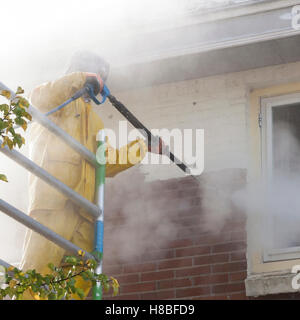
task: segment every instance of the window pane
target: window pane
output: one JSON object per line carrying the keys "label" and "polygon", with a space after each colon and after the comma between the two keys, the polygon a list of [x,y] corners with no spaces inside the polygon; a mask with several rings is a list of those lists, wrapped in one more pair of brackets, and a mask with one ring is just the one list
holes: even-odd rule
{"label": "window pane", "polygon": [[272,183],[271,188],[272,192],[271,203],[273,230],[273,242],[274,248],[282,248],[300,246],[300,210],[299,206],[300,192],[300,178],[299,180],[300,167],[300,103],[295,104],[275,107],[272,108]]}
{"label": "window pane", "polygon": [[273,155],[273,176],[283,175],[286,176],[294,176],[295,174],[299,174],[300,170],[299,147],[300,137],[300,103],[286,106],[272,107],[273,129],[272,135]]}

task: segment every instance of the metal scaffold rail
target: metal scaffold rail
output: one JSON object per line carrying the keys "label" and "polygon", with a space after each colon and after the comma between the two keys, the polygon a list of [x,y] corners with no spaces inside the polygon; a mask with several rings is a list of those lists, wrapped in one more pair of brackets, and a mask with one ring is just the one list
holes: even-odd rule
{"label": "metal scaffold rail", "polygon": [[[94,154],[82,145],[75,139],[70,135],[59,127],[42,113],[35,108],[35,107],[30,104],[28,110],[28,111],[32,116],[34,121],[38,122],[41,125],[47,129],[58,137],[77,152],[84,157],[84,159],[91,163],[93,166],[97,166],[96,158]],[[0,90],[6,90],[10,92],[12,96],[12,98],[15,97],[15,93],[1,82],[0,83]]]}
{"label": "metal scaffold rail", "polygon": [[0,210],[12,218],[16,220],[27,227],[40,234],[49,240],[55,243],[59,246],[63,248],[67,251],[73,253],[77,255],[78,251],[81,250],[85,252],[84,259],[94,259],[93,255],[89,253],[67,240],[48,228],[16,208],[4,201],[4,200],[0,199]]}
{"label": "metal scaffold rail", "polygon": [[7,268],[11,267],[11,265],[3,260],[1,258],[0,261],[0,266],[5,266],[3,267]]}
{"label": "metal scaffold rail", "polygon": [[[36,122],[43,126],[62,140],[82,156],[86,160],[94,166],[96,171],[96,204],[92,203],[56,178],[22,154],[15,150],[11,150],[6,146],[0,149],[2,153],[59,191],[76,204],[84,209],[96,219],[95,230],[95,250],[102,255],[103,249],[103,191],[104,185],[102,185],[105,173],[105,164],[101,166],[97,163],[96,156],[90,151],[82,145],[75,139],[60,128],[30,104],[28,111]],[[0,210],[7,215],[29,228],[38,233],[67,251],[77,255],[79,250],[83,251],[85,260],[89,259],[98,260],[98,264],[95,271],[99,275],[102,271],[102,258],[100,260],[91,253],[87,252],[61,236],[0,198]],[[102,290],[99,282],[94,289],[94,297],[97,301],[102,298]],[[11,94],[11,100],[17,95],[0,81],[0,90],[8,90]],[[0,265],[7,268],[12,265],[0,259]],[[102,178],[99,180],[99,173]],[[0,138],[0,145],[2,143]]]}
{"label": "metal scaffold rail", "polygon": [[[10,150],[6,145],[4,148],[0,148],[0,152],[4,154],[11,159],[29,171],[34,174],[59,191],[69,198],[75,203],[83,208],[92,215],[97,218],[100,213],[100,209],[94,204],[67,186],[59,180],[54,177],[45,170],[37,165],[32,161],[23,155],[19,152],[15,150]],[[0,138],[0,145],[2,144],[2,140]]]}

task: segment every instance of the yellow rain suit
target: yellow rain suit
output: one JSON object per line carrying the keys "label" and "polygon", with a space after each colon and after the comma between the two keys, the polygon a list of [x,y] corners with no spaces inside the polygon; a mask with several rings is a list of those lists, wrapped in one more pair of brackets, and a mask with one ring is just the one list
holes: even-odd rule
{"label": "yellow rain suit", "polygon": [[[74,204],[59,192],[34,175],[30,175],[29,182],[29,215],[73,243],[90,252],[93,250],[94,222],[92,216]],[[45,128],[34,122],[31,129],[29,140],[31,145],[30,156],[33,161],[74,190],[92,202],[94,201],[95,179],[95,168],[81,157],[82,156],[69,147],[61,140],[52,134]],[[98,131],[104,127],[100,118],[92,109],[91,105],[80,98],[65,107],[51,116],[51,120],[91,151],[96,153],[96,136]],[[83,87],[86,80],[86,73],[74,72],[55,81],[44,84],[38,87],[32,92],[31,99],[32,104],[44,113],[63,103],[77,91]],[[66,251],[36,233],[28,230],[25,240],[25,249],[22,264],[22,270],[34,269],[42,273],[50,273],[46,265],[50,262],[59,265]],[[123,147],[119,150],[115,150],[117,159],[116,164],[109,164],[109,158],[106,167],[106,177],[112,177],[118,173],[129,168],[142,160],[148,150],[144,141],[139,139]],[[89,283],[77,280],[78,284],[88,295],[89,289]],[[108,151],[112,151],[112,147],[108,145]],[[108,156],[114,153],[108,152]]]}

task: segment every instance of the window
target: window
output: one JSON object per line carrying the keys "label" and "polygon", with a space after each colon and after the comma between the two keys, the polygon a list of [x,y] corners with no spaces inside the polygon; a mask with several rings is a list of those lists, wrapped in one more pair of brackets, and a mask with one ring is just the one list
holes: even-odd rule
{"label": "window", "polygon": [[265,183],[266,193],[265,202],[266,200],[265,230],[263,262],[296,259],[300,258],[300,94],[292,94],[269,98],[265,98],[261,100],[261,117],[262,175]]}

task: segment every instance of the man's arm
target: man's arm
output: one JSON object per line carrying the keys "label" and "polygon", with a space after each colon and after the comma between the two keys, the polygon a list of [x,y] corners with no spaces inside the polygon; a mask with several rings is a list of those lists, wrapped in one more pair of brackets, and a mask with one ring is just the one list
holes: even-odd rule
{"label": "man's arm", "polygon": [[122,147],[118,150],[114,149],[108,142],[107,151],[107,157],[106,174],[108,177],[112,177],[119,173],[128,169],[141,162],[144,158],[148,150],[146,143],[142,139],[138,139],[131,142],[127,145]]}
{"label": "man's arm", "polygon": [[75,72],[70,74],[69,74],[62,77],[57,80],[43,84],[34,89],[32,93],[30,98],[33,105],[38,108],[42,113],[47,112],[58,106],[64,102],[68,99],[77,91],[81,89],[84,85],[86,81],[86,74],[82,72]]}

